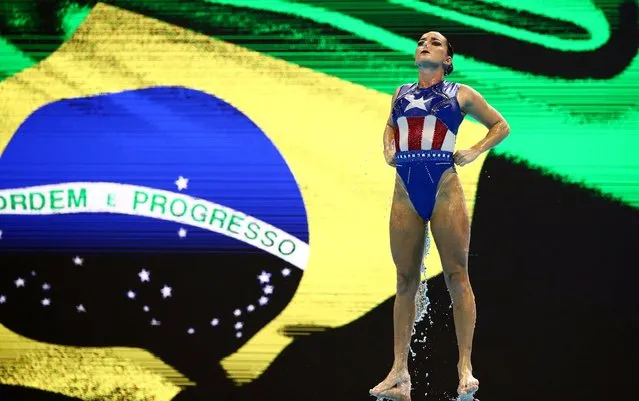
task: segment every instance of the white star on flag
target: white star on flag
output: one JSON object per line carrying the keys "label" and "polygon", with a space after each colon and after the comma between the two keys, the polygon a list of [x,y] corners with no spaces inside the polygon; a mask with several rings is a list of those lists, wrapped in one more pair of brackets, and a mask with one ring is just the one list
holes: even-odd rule
{"label": "white star on flag", "polygon": [[187,334],[194,334],[195,330],[193,328],[189,328],[187,332],[189,333]]}
{"label": "white star on flag", "polygon": [[285,275],[285,277],[289,275],[291,271],[289,268],[284,268],[281,272],[284,277]]}
{"label": "white star on flag", "polygon": [[78,312],[86,312],[86,311],[85,307],[81,304],[76,307],[76,308]]}
{"label": "white star on flag", "polygon": [[186,237],[187,233],[187,230],[183,228],[180,228],[178,232],[178,236],[181,238],[182,238]]}
{"label": "white star on flag", "polygon": [[413,108],[417,108],[426,111],[425,103],[423,99],[416,99],[414,95],[415,94],[410,94],[405,97],[405,99],[409,100],[409,104],[406,106],[405,111],[407,111]]}
{"label": "white star on flag", "polygon": [[31,276],[35,277],[36,276],[36,272],[35,271],[31,271]]}
{"label": "white star on flag", "polygon": [[259,300],[259,304],[262,305],[262,306],[267,304],[268,302],[268,298],[263,296]]}
{"label": "white star on flag", "polygon": [[127,293],[127,297],[130,299],[134,299],[136,295],[134,291],[129,290]]}
{"label": "white star on flag", "polygon": [[262,271],[262,272],[258,277],[259,280],[261,284],[266,283],[268,283],[270,280],[270,276],[272,275],[264,271]]}
{"label": "white star on flag", "polygon": [[272,294],[273,292],[274,287],[271,285],[266,285],[263,290],[265,294]]}
{"label": "white star on flag", "polygon": [[242,333],[241,332],[237,332],[236,335],[237,338],[241,338],[242,337]]}
{"label": "white star on flag", "polygon": [[219,319],[215,318],[213,320],[212,318],[211,325],[211,326],[215,326],[214,327],[218,325],[219,325]]}
{"label": "white star on flag", "polygon": [[161,290],[161,291],[163,298],[171,297],[172,295],[172,288],[165,285]]}
{"label": "white star on flag", "polygon": [[150,281],[150,272],[144,269],[142,269],[138,274],[138,275],[140,278],[141,282],[146,282]]}
{"label": "white star on flag", "polygon": [[234,312],[235,317],[236,316],[240,316],[241,315],[241,311],[240,309],[236,309]]}
{"label": "white star on flag", "polygon": [[179,176],[178,180],[175,181],[175,183],[179,191],[182,191],[183,189],[187,189],[188,183],[189,180],[186,178],[182,176]]}
{"label": "white star on flag", "polygon": [[255,310],[255,306],[251,304],[252,305],[248,305],[247,310],[249,312],[251,312]]}
{"label": "white star on flag", "polygon": [[48,283],[45,283],[42,285],[42,289],[45,291],[49,290],[51,287]]}
{"label": "white star on flag", "polygon": [[149,312],[150,310],[150,308],[149,307],[145,305],[143,308],[144,312]]}
{"label": "white star on flag", "polygon": [[158,326],[162,323],[161,322],[155,319],[152,319],[150,324],[153,326]]}
{"label": "white star on flag", "polygon": [[25,285],[25,280],[21,278],[19,278],[14,282],[17,288],[20,287],[24,287]]}
{"label": "white star on flag", "polygon": [[2,230],[0,230],[0,239],[2,239],[2,234],[3,234]]}
{"label": "white star on flag", "polygon": [[73,260],[74,264],[80,266],[83,264],[83,259],[82,259],[78,256],[76,256]]}
{"label": "white star on flag", "polygon": [[51,302],[50,299],[46,298],[41,301],[41,302],[43,306],[49,306]]}
{"label": "white star on flag", "polygon": [[0,295],[0,304],[2,304],[6,303],[6,296],[2,295]]}
{"label": "white star on flag", "polygon": [[243,328],[243,323],[241,322],[237,322],[234,326],[236,330],[239,330]]}

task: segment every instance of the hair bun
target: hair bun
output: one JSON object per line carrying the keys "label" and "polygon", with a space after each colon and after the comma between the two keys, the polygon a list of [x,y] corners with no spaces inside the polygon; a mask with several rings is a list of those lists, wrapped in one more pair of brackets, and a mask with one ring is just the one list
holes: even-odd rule
{"label": "hair bun", "polygon": [[444,71],[445,75],[449,75],[453,72],[454,68],[452,63],[449,65],[444,65]]}

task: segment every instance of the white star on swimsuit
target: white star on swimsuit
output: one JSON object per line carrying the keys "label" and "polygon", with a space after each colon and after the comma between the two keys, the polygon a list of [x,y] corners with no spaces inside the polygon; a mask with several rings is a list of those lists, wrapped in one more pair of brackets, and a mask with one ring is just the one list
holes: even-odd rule
{"label": "white star on swimsuit", "polygon": [[413,108],[417,108],[426,111],[426,108],[425,103],[423,99],[416,99],[414,94],[410,94],[405,97],[409,102],[405,109],[405,112]]}

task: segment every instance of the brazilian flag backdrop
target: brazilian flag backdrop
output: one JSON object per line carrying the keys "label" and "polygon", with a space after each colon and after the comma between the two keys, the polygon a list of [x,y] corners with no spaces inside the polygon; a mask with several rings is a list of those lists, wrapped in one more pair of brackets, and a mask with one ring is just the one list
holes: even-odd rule
{"label": "brazilian flag backdrop", "polygon": [[[171,1],[5,0],[0,8],[0,400],[364,400],[392,365],[392,310],[395,276],[388,243],[388,221],[394,173],[381,158],[381,138],[394,88],[417,77],[411,58],[419,35],[433,29],[446,35],[456,48],[454,80],[474,87],[509,120],[512,131],[505,143],[459,170],[472,222],[470,273],[479,311],[472,360],[482,400],[521,399],[603,400],[627,397],[634,377],[629,361],[636,360],[637,313],[639,172],[637,150],[639,75],[637,2],[616,0],[495,1],[401,0],[369,1],[199,0]],[[455,396],[457,355],[451,305],[434,243],[425,260],[429,302],[428,317],[416,325],[410,361],[414,400],[447,400]],[[486,128],[467,117],[458,134],[458,149],[470,146],[485,136]]]}

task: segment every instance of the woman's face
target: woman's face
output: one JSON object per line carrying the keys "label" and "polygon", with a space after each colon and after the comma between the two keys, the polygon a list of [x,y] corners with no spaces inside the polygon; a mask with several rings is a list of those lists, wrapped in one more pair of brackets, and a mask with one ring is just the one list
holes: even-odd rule
{"label": "woman's face", "polygon": [[437,32],[428,32],[421,36],[418,42],[415,54],[415,64],[419,66],[435,66],[439,65],[450,64],[452,60],[447,51],[447,40],[444,36]]}

